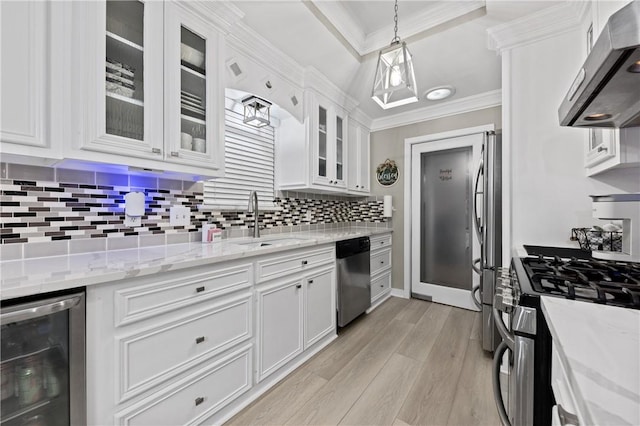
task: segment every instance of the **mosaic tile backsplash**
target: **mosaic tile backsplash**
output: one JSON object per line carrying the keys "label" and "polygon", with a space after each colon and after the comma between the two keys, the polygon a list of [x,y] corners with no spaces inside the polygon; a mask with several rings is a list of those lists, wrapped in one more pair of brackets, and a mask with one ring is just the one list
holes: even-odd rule
{"label": "mosaic tile backsplash", "polygon": [[[198,183],[144,176],[126,175],[45,167],[26,166],[3,163],[0,184],[0,238],[3,245],[18,243],[30,244],[69,240],[84,240],[83,245],[101,247],[100,242],[106,249],[134,247],[138,245],[150,245],[193,241],[203,222],[211,222],[224,229],[228,236],[243,236],[242,231],[253,227],[253,216],[245,211],[202,211],[197,207],[203,203],[202,183]],[[259,212],[259,224],[267,233],[308,225],[310,229],[321,229],[352,223],[389,225],[382,216],[383,203],[375,197],[355,199],[345,197],[282,192],[273,202],[277,209]],[[145,214],[140,227],[131,228],[124,225],[124,195],[132,190],[145,193]],[[187,205],[191,211],[191,223],[187,226],[171,226],[169,222],[169,210],[172,205]],[[139,237],[135,244],[129,237]],[[95,240],[94,245],[86,240]]]}

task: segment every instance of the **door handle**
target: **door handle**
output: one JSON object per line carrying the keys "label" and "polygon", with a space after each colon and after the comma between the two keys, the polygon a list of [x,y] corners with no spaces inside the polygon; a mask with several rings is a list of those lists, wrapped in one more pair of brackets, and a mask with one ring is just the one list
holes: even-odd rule
{"label": "door handle", "polygon": [[[484,160],[481,160],[477,171],[475,184],[473,206],[474,216],[473,220],[474,224],[474,228],[476,232],[477,237],[481,245],[483,244],[481,218],[478,216],[477,201],[479,195],[484,195],[483,191],[479,191],[479,185],[480,177],[484,175]],[[484,146],[483,149],[484,152]]]}
{"label": "door handle", "polygon": [[48,303],[38,306],[23,309],[17,311],[4,313],[0,315],[0,320],[2,325],[17,322],[48,315],[58,312],[70,309],[79,304],[83,296],[77,295],[66,298],[62,298],[57,300],[52,300]]}
{"label": "door handle", "polygon": [[512,351],[515,345],[515,340],[513,336],[509,331],[506,326],[501,316],[501,312],[496,308],[494,306],[493,311],[494,322],[504,342],[507,346]]}
{"label": "door handle", "polygon": [[[479,265],[481,261],[481,258],[475,258],[472,263],[472,267],[473,271],[479,275],[483,274],[482,273],[482,272]],[[476,266],[477,265],[479,266]]]}

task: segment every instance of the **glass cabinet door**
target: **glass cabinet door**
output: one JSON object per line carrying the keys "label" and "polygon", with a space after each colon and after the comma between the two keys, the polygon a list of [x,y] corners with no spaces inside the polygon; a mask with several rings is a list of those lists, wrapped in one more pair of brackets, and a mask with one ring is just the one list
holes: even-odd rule
{"label": "glass cabinet door", "polygon": [[144,4],[138,1],[106,1],[106,20],[105,105],[106,133],[112,135],[138,140],[144,139],[144,32]]}
{"label": "glass cabinet door", "polygon": [[74,2],[73,7],[78,9],[79,22],[74,23],[74,30],[81,31],[73,35],[82,50],[76,53],[82,68],[70,72],[81,72],[87,85],[77,97],[86,100],[76,115],[86,117],[83,129],[87,134],[80,139],[80,148],[114,154],[153,159],[161,159],[163,142],[161,125],[163,95],[162,42],[163,12],[162,3],[131,0],[110,0],[102,2]]}
{"label": "glass cabinet door", "polygon": [[166,161],[215,170],[223,176],[224,156],[224,110],[222,44],[221,37],[212,26],[195,14],[178,3],[165,2],[165,142],[168,151],[166,157]]}
{"label": "glass cabinet door", "polygon": [[327,177],[327,110],[319,105],[318,110],[318,176],[323,177]]}
{"label": "glass cabinet door", "polygon": [[181,25],[181,71],[180,80],[181,84],[180,97],[181,144],[179,149],[187,151],[206,153],[206,52],[206,40],[185,27]]}
{"label": "glass cabinet door", "polygon": [[344,181],[344,167],[343,163],[344,153],[343,128],[343,120],[340,116],[336,116],[336,147],[335,170],[335,180],[336,184]]}

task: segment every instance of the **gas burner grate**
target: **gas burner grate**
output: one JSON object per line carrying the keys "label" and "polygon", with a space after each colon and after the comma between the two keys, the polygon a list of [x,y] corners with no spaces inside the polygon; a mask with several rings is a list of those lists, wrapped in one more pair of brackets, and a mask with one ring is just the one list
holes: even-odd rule
{"label": "gas burner grate", "polygon": [[559,296],[575,300],[585,300],[603,304],[640,309],[640,264],[627,262],[615,262],[592,259],[588,260],[572,259],[553,258],[539,256],[523,258],[522,261],[533,288],[537,293]]}

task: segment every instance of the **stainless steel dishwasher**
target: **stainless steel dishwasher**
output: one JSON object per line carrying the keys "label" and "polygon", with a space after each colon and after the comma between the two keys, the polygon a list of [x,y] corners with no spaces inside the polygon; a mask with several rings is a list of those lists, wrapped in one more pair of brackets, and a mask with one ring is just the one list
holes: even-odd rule
{"label": "stainless steel dishwasher", "polygon": [[371,300],[370,275],[370,242],[368,237],[361,237],[353,239],[336,242],[338,293],[338,326],[343,327],[370,308]]}

